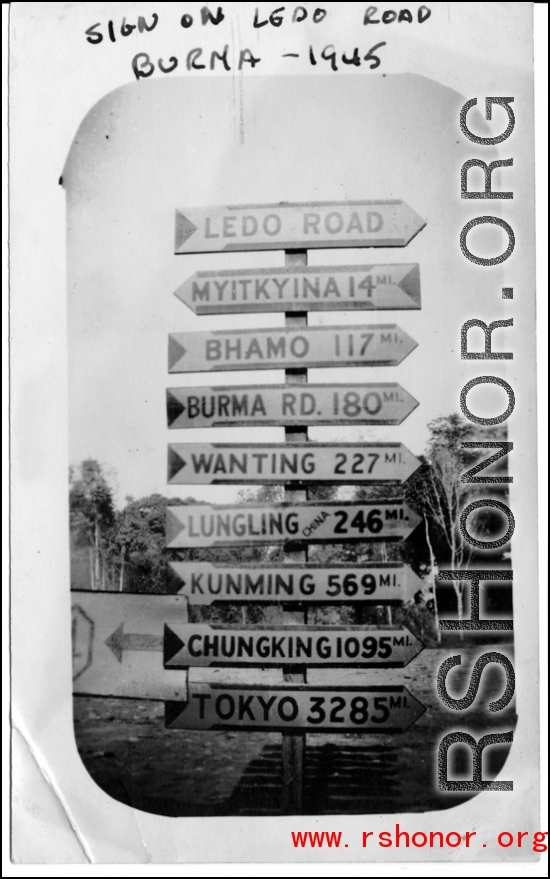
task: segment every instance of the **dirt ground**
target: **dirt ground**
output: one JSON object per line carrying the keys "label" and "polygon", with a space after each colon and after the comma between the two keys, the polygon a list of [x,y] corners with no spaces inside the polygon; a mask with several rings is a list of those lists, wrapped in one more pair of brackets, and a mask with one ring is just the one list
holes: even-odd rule
{"label": "dirt ground", "polygon": [[[259,732],[165,730],[163,704],[151,701],[74,697],[74,718],[76,741],[83,762],[95,782],[112,797],[141,810],[171,816],[280,815],[281,765],[281,733]],[[462,653],[462,667],[453,671],[457,697],[464,695],[469,682],[469,668],[484,649],[446,646],[425,650],[403,670],[366,671],[322,671],[307,682],[340,685],[405,685],[426,707],[426,712],[410,729],[400,735],[355,733],[307,735],[303,813],[308,814],[358,814],[424,811],[451,808],[469,797],[456,793],[439,793],[436,789],[437,744],[446,733],[459,729],[478,737],[489,732],[515,728],[514,701],[498,715],[486,710],[489,701],[502,695],[504,675],[495,664],[486,668],[475,704],[463,713],[444,708],[436,692],[437,669],[450,655]],[[509,746],[490,746],[484,754],[484,777],[491,780],[504,763]],[[453,747],[449,778],[471,778],[471,761],[465,748]],[[499,650],[495,644],[485,650]]]}

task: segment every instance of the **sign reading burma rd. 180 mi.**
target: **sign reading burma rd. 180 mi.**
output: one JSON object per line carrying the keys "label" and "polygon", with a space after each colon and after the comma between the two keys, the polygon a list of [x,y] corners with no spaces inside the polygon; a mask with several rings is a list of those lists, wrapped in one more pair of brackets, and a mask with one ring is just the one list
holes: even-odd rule
{"label": "sign reading burma rd. 180 mi.", "polygon": [[196,624],[166,624],[164,631],[164,667],[171,668],[247,665],[251,663],[262,666],[281,666],[291,664],[306,664],[310,666],[336,666],[404,668],[425,646],[407,628],[349,626],[345,627],[324,626],[320,628],[309,626],[294,626],[275,628],[259,626],[245,628]]}
{"label": "sign reading burma rd. 180 mi.", "polygon": [[408,536],[422,519],[401,501],[369,501],[360,504],[349,502],[263,505],[252,504],[219,506],[195,504],[166,507],[166,528],[167,548],[264,544],[272,544],[306,540],[313,543],[366,539],[375,540],[399,540]]}
{"label": "sign reading burma rd. 180 mi.", "polygon": [[215,443],[209,444],[172,443],[168,447],[168,484],[272,484],[295,483],[336,484],[403,483],[422,463],[402,444],[344,443],[248,444],[244,445]]}
{"label": "sign reading burma rd. 180 mi.", "polygon": [[397,365],[417,346],[416,342],[395,324],[367,326],[305,327],[300,329],[282,328],[181,333],[169,335],[169,373],[176,373],[258,369],[385,365]]}
{"label": "sign reading burma rd. 180 mi.", "polygon": [[249,205],[184,208],[185,212],[176,210],[175,253],[189,253],[289,249],[378,246],[383,247],[404,247],[425,226],[425,221],[403,201],[395,200],[355,201],[300,204],[283,203],[268,205]]}
{"label": "sign reading burma rd. 180 mi.", "polygon": [[165,724],[168,729],[241,730],[263,729],[275,731],[338,732],[345,730],[367,733],[401,733],[410,727],[427,709],[403,686],[388,686],[309,688],[272,686],[266,687],[256,686],[231,688],[225,685],[193,682],[189,687],[189,702],[165,702]]}
{"label": "sign reading burma rd. 180 mi.", "polygon": [[341,603],[358,602],[374,604],[397,605],[412,600],[415,594],[423,588],[423,581],[406,565],[401,562],[383,563],[379,562],[348,565],[307,563],[301,565],[283,564],[217,565],[205,562],[171,562],[170,566],[182,583],[178,594],[186,596],[191,604],[209,605],[215,602],[318,602]]}
{"label": "sign reading burma rd. 180 mi.", "polygon": [[304,387],[286,385],[222,386],[215,387],[167,388],[167,410],[168,426],[173,429],[224,426],[248,426],[343,425],[400,424],[417,406],[418,402],[397,383],[367,383],[363,384],[309,384]]}
{"label": "sign reading burma rd. 180 mi.", "polygon": [[395,264],[391,265],[318,266],[285,268],[214,271],[200,271],[188,279],[175,291],[175,295],[198,315],[233,313],[312,311],[368,309],[402,310],[400,309],[420,309],[420,277],[418,264]]}

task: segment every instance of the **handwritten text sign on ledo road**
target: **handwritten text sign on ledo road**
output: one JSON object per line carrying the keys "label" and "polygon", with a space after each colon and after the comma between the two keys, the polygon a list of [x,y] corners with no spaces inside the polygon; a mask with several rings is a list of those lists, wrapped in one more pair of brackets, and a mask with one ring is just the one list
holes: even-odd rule
{"label": "handwritten text sign on ledo road", "polygon": [[398,365],[418,344],[396,324],[378,325],[292,328],[173,333],[169,335],[169,373],[175,373],[286,368],[303,368],[376,365],[383,366]]}
{"label": "handwritten text sign on ledo road", "polygon": [[373,443],[353,444],[304,443],[288,444],[207,444],[173,443],[168,446],[168,484],[253,484],[316,483],[334,484],[403,483],[420,465],[420,461],[402,444],[377,444]]}
{"label": "handwritten text sign on ledo road", "polygon": [[187,698],[187,674],[184,670],[175,674],[165,671],[163,664],[164,627],[167,622],[182,623],[187,622],[187,599],[182,595],[144,595],[98,591],[71,591],[72,617],[73,692],[77,694],[162,700]]}
{"label": "handwritten text sign on ledo road", "polygon": [[187,280],[175,291],[175,295],[198,315],[236,313],[379,309],[392,310],[421,308],[419,266],[415,264],[394,264],[390,265],[318,266],[285,268],[214,271],[199,271]]}
{"label": "handwritten text sign on ledo road", "polygon": [[166,507],[166,548],[268,544],[307,540],[313,543],[354,540],[398,540],[407,537],[421,521],[420,517],[400,501],[369,502],[359,504],[351,502],[335,503],[310,503],[296,506],[289,504],[265,505],[213,505],[193,504]]}
{"label": "handwritten text sign on ledo road", "polygon": [[177,668],[244,665],[277,666],[288,664],[306,664],[311,667],[322,666],[384,667],[405,667],[425,646],[407,628],[375,627],[334,627],[324,626],[320,628],[295,626],[275,628],[265,627],[227,627],[198,624],[167,624],[164,629],[164,668]]}
{"label": "handwritten text sign on ledo road", "polygon": [[404,686],[304,688],[294,686],[233,688],[223,684],[193,683],[189,687],[189,701],[165,702],[165,726],[170,729],[236,730],[301,731],[309,733],[349,731],[367,733],[402,733],[420,718],[426,709]]}
{"label": "handwritten text sign on ledo road", "polygon": [[191,253],[285,249],[349,247],[404,247],[424,227],[425,221],[405,203],[399,200],[337,202],[294,204],[250,205],[182,208],[176,211],[175,253]]}
{"label": "handwritten text sign on ledo road", "polygon": [[308,385],[304,388],[286,385],[270,385],[167,388],[167,406],[168,428],[195,428],[225,426],[300,425],[399,424],[418,406],[418,402],[397,383],[367,383],[363,384],[338,384]]}
{"label": "handwritten text sign on ledo road", "polygon": [[171,562],[170,566],[182,583],[178,594],[186,596],[191,604],[209,605],[217,601],[250,602],[313,602],[346,603],[358,601],[365,603],[397,605],[412,600],[415,594],[424,587],[423,581],[408,566],[400,562],[345,565],[313,564],[293,565],[289,564],[215,565],[205,562]]}

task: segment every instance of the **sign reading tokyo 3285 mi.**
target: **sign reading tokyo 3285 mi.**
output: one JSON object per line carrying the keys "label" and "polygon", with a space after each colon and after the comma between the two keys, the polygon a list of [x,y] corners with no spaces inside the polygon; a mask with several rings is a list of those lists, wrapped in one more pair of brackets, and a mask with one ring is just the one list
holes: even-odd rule
{"label": "sign reading tokyo 3285 mi.", "polygon": [[379,200],[292,204],[250,205],[184,208],[176,211],[175,253],[189,253],[286,249],[348,247],[404,247],[424,227],[425,221],[405,203],[399,200]]}
{"label": "sign reading tokyo 3285 mi.", "polygon": [[167,388],[167,408],[168,426],[173,429],[225,426],[298,425],[399,424],[418,406],[418,401],[397,383],[367,383],[363,384],[331,384],[299,386],[275,385],[193,387]]}
{"label": "sign reading tokyo 3285 mi.", "polygon": [[351,502],[335,503],[308,503],[296,506],[288,504],[262,505],[219,506],[195,504],[166,507],[166,548],[287,543],[304,540],[317,543],[352,540],[399,540],[408,536],[421,521],[420,517],[400,501],[369,502],[359,504]]}
{"label": "sign reading tokyo 3285 mi.", "polygon": [[420,466],[420,462],[403,444],[347,443],[343,444],[313,443],[279,444],[207,444],[173,443],[168,446],[168,484],[274,484],[293,483],[358,484],[403,483]]}
{"label": "sign reading tokyo 3285 mi.", "polygon": [[397,365],[417,346],[416,342],[396,324],[367,326],[306,327],[298,330],[289,328],[280,329],[215,331],[207,332],[176,333],[169,335],[169,373],[178,373],[232,370],[338,366]]}

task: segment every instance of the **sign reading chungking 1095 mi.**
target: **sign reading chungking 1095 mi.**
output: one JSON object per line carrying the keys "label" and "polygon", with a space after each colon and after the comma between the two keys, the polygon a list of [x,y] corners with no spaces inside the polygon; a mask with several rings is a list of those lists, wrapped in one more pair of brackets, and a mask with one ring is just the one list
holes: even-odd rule
{"label": "sign reading chungking 1095 mi.", "polygon": [[294,506],[290,504],[221,506],[194,504],[166,507],[166,548],[287,543],[306,540],[315,543],[354,540],[397,540],[407,537],[421,521],[420,517],[400,501],[371,501],[359,504],[351,502],[335,503],[308,503]]}

